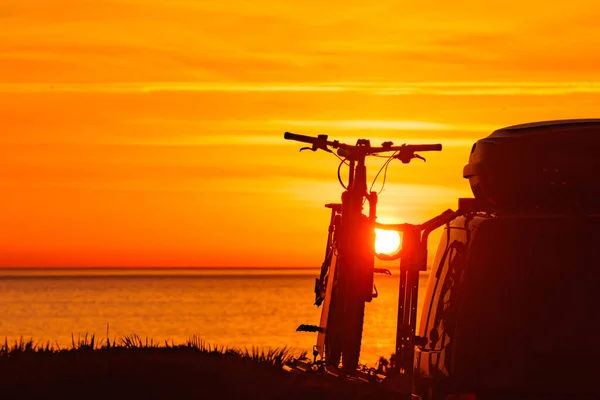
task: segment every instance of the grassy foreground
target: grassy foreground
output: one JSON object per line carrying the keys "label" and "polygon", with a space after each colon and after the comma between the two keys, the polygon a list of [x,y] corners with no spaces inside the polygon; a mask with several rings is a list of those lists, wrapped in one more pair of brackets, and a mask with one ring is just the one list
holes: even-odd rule
{"label": "grassy foreground", "polygon": [[70,348],[64,349],[48,344],[37,344],[32,341],[0,344],[0,399],[50,398],[63,399],[256,399],[308,399],[312,400],[329,399],[377,399],[375,388],[367,384],[353,383],[315,374],[305,375],[289,374],[280,367],[294,355],[287,348],[262,352],[258,349],[242,350],[211,346],[194,337],[183,344],[166,343],[160,344],[131,336],[116,340],[98,343],[93,336],[74,340]]}

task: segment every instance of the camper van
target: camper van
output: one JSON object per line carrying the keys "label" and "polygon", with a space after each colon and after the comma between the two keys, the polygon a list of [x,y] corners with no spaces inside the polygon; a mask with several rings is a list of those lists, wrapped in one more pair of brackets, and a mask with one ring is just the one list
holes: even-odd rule
{"label": "camper van", "polygon": [[542,122],[513,126],[497,130],[474,145],[462,175],[469,180],[477,204],[476,209],[455,219],[444,228],[431,271],[417,334],[424,339],[415,352],[414,393],[424,399],[438,400],[527,399],[600,399],[600,348],[597,324],[600,311],[600,120],[585,119]]}

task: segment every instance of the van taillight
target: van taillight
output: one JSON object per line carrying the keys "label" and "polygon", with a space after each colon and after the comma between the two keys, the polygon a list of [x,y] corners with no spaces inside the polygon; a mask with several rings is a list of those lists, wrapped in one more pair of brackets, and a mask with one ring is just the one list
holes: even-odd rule
{"label": "van taillight", "polygon": [[447,400],[476,400],[476,395],[473,393],[464,393],[460,394],[452,394],[447,396],[446,399]]}

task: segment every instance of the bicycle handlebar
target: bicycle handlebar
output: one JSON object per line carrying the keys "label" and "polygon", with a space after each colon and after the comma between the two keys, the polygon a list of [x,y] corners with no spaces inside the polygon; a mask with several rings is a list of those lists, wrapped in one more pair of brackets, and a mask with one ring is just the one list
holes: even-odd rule
{"label": "bicycle handlebar", "polygon": [[419,152],[428,151],[441,151],[442,149],[442,144],[425,144],[421,145],[404,145],[405,147],[411,149],[409,150]]}
{"label": "bicycle handlebar", "polygon": [[435,151],[442,151],[442,144],[433,144],[411,145],[404,144],[400,146],[393,146],[391,142],[385,142],[379,147],[371,147],[367,140],[361,145],[347,145],[336,140],[334,141],[329,141],[327,135],[321,135],[314,137],[287,132],[284,132],[284,139],[297,141],[305,143],[312,144],[312,150],[315,151],[318,149],[326,150],[330,147],[342,150],[353,151],[359,151],[365,154],[372,154],[384,152],[394,151],[414,153],[414,152]]}
{"label": "bicycle handlebar", "polygon": [[298,134],[296,134],[289,132],[285,132],[284,135],[284,139],[297,141],[305,143],[314,144],[317,139],[317,138],[312,137]]}

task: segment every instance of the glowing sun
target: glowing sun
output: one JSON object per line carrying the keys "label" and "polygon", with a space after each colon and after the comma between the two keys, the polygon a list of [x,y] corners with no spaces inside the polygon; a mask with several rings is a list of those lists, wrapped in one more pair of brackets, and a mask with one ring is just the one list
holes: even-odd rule
{"label": "glowing sun", "polygon": [[391,254],[396,253],[400,246],[401,241],[400,236],[398,232],[394,231],[375,229],[376,238],[375,243],[375,249],[376,253],[383,254]]}

